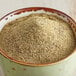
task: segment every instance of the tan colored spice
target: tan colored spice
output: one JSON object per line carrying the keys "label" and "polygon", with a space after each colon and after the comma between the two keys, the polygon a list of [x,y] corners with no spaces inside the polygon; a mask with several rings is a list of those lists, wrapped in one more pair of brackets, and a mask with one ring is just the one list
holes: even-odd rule
{"label": "tan colored spice", "polygon": [[8,56],[12,57],[17,60],[22,61],[29,63],[33,63],[37,64],[41,63],[41,64],[45,63],[49,63],[58,61],[66,57],[73,52],[74,49],[76,44],[75,38],[72,30],[69,24],[64,21],[56,16],[52,15],[43,14],[44,13],[40,14],[32,14],[28,16],[20,18],[11,22],[7,23],[0,33],[0,48],[2,48],[8,55]]}

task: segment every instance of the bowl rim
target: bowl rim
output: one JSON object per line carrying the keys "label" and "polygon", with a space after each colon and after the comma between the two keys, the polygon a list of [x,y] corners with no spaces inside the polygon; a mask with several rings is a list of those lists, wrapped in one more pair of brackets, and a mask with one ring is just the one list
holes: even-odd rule
{"label": "bowl rim", "polygon": [[[2,20],[11,14],[17,15],[23,12],[26,12],[29,11],[27,12],[32,11],[43,10],[49,12],[55,12],[62,15],[66,17],[75,25],[76,25],[76,23],[71,17],[64,13],[58,10],[52,8],[42,7],[29,7],[25,8],[22,8],[11,12],[7,14],[1,18],[0,17],[0,22]],[[4,52],[0,47],[0,52],[3,56],[12,61],[19,64],[29,66],[44,66],[56,64],[66,59],[72,55],[72,54],[76,52],[76,46],[74,50],[74,51],[66,57],[58,61],[54,62],[41,64],[29,63],[24,62],[20,61],[17,60],[12,58],[13,57],[8,56],[6,52]],[[76,29],[76,26],[75,27]]]}

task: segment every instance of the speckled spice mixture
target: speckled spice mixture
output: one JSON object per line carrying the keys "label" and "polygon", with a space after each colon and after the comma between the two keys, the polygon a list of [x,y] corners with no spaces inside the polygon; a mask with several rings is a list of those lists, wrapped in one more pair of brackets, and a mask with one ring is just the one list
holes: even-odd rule
{"label": "speckled spice mixture", "polygon": [[8,55],[8,56],[12,57],[17,60],[26,62],[27,63],[33,63],[37,64],[42,63],[40,64],[55,62],[60,60],[66,57],[73,52],[74,48],[75,48],[76,42],[73,32],[69,24],[64,21],[56,16],[52,15],[43,14],[44,13],[40,14],[32,14],[28,16],[20,18],[11,22],[7,23],[0,33],[0,48],[2,48]]}

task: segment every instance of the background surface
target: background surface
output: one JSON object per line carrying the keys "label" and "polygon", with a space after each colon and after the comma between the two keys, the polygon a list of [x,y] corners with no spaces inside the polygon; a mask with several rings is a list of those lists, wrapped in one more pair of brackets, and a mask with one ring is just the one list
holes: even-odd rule
{"label": "background surface", "polygon": [[[69,15],[76,21],[76,9],[75,8],[76,4],[76,0],[0,0],[0,18],[6,14],[17,9],[29,7],[35,7],[39,6],[44,7],[48,7],[52,8],[57,9],[64,12]],[[0,66],[0,76],[4,76],[2,70]],[[76,71],[75,68],[73,74],[72,72],[73,75],[71,76],[76,76]],[[7,64],[6,63],[6,65],[7,65]],[[69,69],[70,69],[70,68],[69,67]]]}

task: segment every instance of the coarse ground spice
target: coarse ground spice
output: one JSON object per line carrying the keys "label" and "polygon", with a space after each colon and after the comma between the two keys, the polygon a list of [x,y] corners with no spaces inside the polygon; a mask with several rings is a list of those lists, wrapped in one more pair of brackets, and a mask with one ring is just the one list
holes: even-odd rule
{"label": "coarse ground spice", "polygon": [[26,62],[27,63],[33,63],[37,64],[42,63],[40,64],[55,62],[60,60],[66,57],[73,52],[74,48],[75,48],[76,42],[75,37],[71,28],[69,24],[60,18],[54,15],[49,15],[42,13],[40,14],[32,14],[28,16],[23,17],[10,22],[5,25],[5,26],[0,33],[0,48],[2,48],[8,55],[9,56],[17,60]]}

